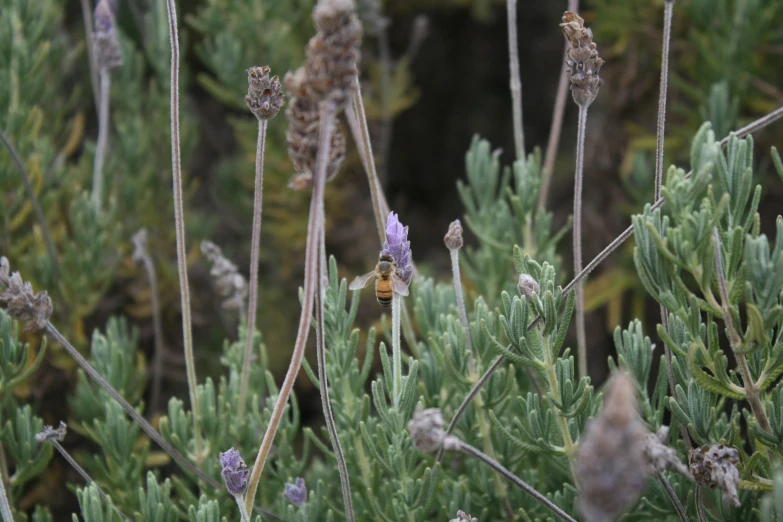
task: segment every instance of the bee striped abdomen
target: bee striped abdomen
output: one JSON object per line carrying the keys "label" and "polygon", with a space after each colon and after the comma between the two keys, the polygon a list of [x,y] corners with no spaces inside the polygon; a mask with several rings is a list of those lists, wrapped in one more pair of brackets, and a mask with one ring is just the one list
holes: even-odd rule
{"label": "bee striped abdomen", "polygon": [[387,307],[391,304],[393,295],[393,289],[391,280],[387,277],[387,278],[378,277],[376,280],[376,295],[378,303],[382,306]]}

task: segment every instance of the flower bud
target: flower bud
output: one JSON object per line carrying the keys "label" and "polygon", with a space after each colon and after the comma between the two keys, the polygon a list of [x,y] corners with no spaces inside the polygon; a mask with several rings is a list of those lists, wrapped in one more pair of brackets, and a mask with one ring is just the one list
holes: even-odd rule
{"label": "flower bud", "polygon": [[525,296],[528,301],[532,299],[533,294],[540,294],[540,285],[531,275],[527,274],[520,274],[517,287],[521,295]]}
{"label": "flower bud", "polygon": [[463,245],[463,230],[459,218],[450,224],[448,231],[444,238],[444,245],[450,250],[460,249]]}
{"label": "flower bud", "polygon": [[246,466],[238,451],[232,448],[225,452],[219,454],[219,460],[222,468],[221,475],[228,491],[235,496],[243,495],[247,487],[247,479],[250,472]]}
{"label": "flower bud", "polygon": [[269,77],[271,69],[267,66],[262,67],[252,67],[247,70],[248,78],[248,93],[245,98],[246,103],[251,112],[260,120],[268,120],[274,117],[282,107],[285,102],[285,98],[282,89],[278,76]]}
{"label": "flower bud", "polygon": [[421,453],[431,453],[437,450],[441,447],[445,434],[443,427],[443,418],[440,410],[436,408],[431,408],[422,410],[419,406],[407,426],[415,448]]}

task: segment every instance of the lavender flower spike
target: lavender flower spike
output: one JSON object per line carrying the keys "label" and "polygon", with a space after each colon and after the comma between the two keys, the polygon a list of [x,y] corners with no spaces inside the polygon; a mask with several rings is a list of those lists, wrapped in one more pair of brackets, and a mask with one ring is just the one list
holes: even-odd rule
{"label": "lavender flower spike", "polygon": [[219,454],[219,460],[222,468],[221,475],[228,491],[235,496],[243,495],[247,487],[247,479],[250,472],[238,451],[232,448],[225,452]]}
{"label": "lavender flower spike", "polygon": [[411,261],[411,254],[410,243],[407,239],[408,231],[408,227],[402,225],[396,213],[391,211],[387,219],[386,232],[386,238],[380,255],[390,255],[393,259],[396,265],[396,271],[398,276],[406,285],[410,285],[413,273],[413,267]]}
{"label": "lavender flower spike", "polygon": [[295,480],[295,484],[285,483],[284,497],[293,504],[298,507],[304,504],[307,498],[307,490],[303,478],[297,477]]}

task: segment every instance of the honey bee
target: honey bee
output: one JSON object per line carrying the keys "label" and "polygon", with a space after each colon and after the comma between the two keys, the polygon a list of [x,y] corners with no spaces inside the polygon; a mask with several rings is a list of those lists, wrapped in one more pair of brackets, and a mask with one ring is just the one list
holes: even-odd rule
{"label": "honey bee", "polygon": [[396,265],[392,257],[388,255],[380,255],[379,260],[374,270],[366,274],[355,278],[349,286],[349,290],[358,290],[364,288],[372,278],[376,278],[375,285],[375,291],[377,300],[380,305],[384,307],[388,307],[392,301],[393,292],[406,297],[409,293],[408,287],[403,280],[398,277],[396,270]]}

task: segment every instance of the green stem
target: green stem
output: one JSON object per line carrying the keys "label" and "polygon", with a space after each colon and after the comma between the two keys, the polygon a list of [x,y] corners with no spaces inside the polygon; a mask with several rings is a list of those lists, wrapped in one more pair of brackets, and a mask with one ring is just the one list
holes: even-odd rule
{"label": "green stem", "polygon": [[235,495],[234,497],[238,507],[240,511],[241,517],[242,522],[251,522],[251,518],[245,505],[244,496],[242,495]]}
{"label": "green stem", "polygon": [[93,169],[93,178],[92,197],[95,207],[97,216],[100,216],[102,205],[103,181],[103,175],[105,155],[108,143],[109,125],[110,88],[111,76],[108,69],[104,67],[100,69],[100,88],[99,111],[98,137]]}
{"label": "green stem", "polygon": [[459,263],[459,248],[449,248],[452,268],[453,281],[458,309],[461,323],[465,332],[466,340],[466,347],[468,354],[468,368],[472,378],[477,378],[477,371],[473,355],[472,348],[471,336],[465,303],[462,288]]}
{"label": "green stem", "polygon": [[[574,219],[573,237],[574,273],[579,274],[582,270],[582,195],[584,160],[584,150],[585,132],[588,106],[579,106],[578,133],[577,144],[573,219]],[[587,376],[588,372],[583,286],[583,282],[579,281],[576,286],[576,328],[578,355],[579,376]]]}
{"label": "green stem", "polygon": [[520,77],[519,62],[519,56],[517,36],[517,0],[507,0],[507,15],[508,35],[509,57],[510,79],[510,90],[512,98],[512,108],[514,137],[516,158],[524,167],[526,159],[525,156],[523,123],[522,110],[522,86]]}
{"label": "green stem", "polygon": [[237,412],[237,418],[243,418],[248,388],[253,344],[257,311],[259,265],[260,251],[260,239],[262,215],[263,167],[267,119],[258,119],[258,134],[255,169],[254,210],[252,230],[249,293],[247,325],[243,364],[241,373]]}
{"label": "green stem", "polygon": [[166,0],[171,50],[171,93],[170,106],[173,192],[174,197],[177,256],[181,298],[183,338],[187,377],[192,413],[195,454],[196,463],[200,465],[202,458],[202,437],[199,426],[199,410],[197,392],[197,383],[193,345],[187,264],[184,218],[181,163],[179,119],[179,49],[176,8],[174,0]]}
{"label": "green stem", "polygon": [[[555,367],[556,354],[552,353],[549,336],[543,336],[544,350],[543,348],[545,369],[550,392],[555,403],[561,403],[562,399],[560,393],[559,383]],[[557,420],[558,426],[563,442],[563,448],[568,459],[572,475],[576,481],[575,466],[575,461],[576,455],[574,442],[571,436],[568,424],[568,419],[559,413],[555,404],[552,404]]]}
{"label": "green stem", "polygon": [[400,395],[402,375],[401,350],[400,329],[401,331],[401,309],[402,297],[393,291],[392,304],[392,351],[393,373],[393,395],[394,407],[398,409],[401,399]]}

